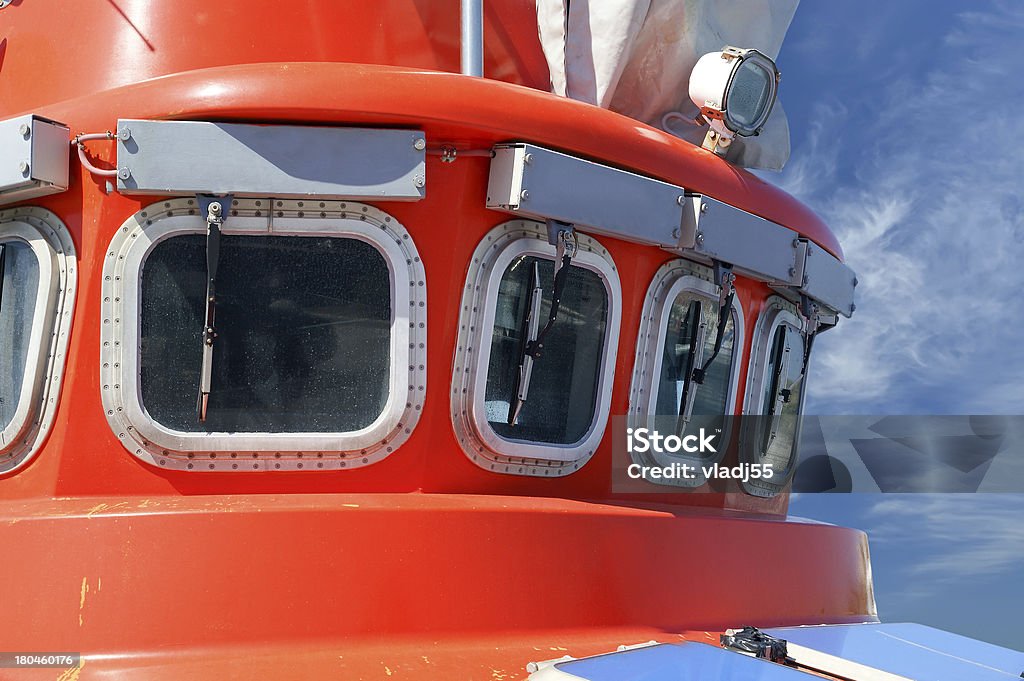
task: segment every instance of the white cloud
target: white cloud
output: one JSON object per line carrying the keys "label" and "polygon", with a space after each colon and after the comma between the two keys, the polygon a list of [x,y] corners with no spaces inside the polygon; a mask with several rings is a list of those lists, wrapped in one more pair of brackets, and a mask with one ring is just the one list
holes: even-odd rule
{"label": "white cloud", "polygon": [[839,234],[849,263],[859,274],[857,314],[818,340],[812,370],[809,411],[816,413],[1024,412],[1024,342],[1024,180],[1024,80],[1020,79],[1024,53],[1006,47],[1024,24],[1024,4],[997,4],[989,13],[971,12],[959,15],[946,36],[943,49],[926,46],[935,61],[926,71],[887,82],[872,98],[878,106],[867,114],[850,114],[855,107],[834,101],[817,106],[808,140],[794,150],[793,159],[777,183],[816,209]]}
{"label": "white cloud", "polygon": [[1024,568],[1024,524],[1020,520],[1024,513],[1024,498],[1019,495],[988,494],[934,495],[911,495],[885,496],[866,514],[870,525],[867,530],[873,544],[883,544],[900,547],[909,559],[905,568],[908,584],[915,584],[921,597],[946,589],[949,582],[966,578],[1005,575],[1019,576]]}

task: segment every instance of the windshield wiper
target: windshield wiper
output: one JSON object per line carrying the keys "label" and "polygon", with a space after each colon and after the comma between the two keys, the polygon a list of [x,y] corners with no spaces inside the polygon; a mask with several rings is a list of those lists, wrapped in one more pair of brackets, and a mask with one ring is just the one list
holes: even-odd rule
{"label": "windshield wiper", "polygon": [[720,295],[717,330],[713,350],[711,354],[701,367],[694,369],[691,376],[694,383],[703,385],[708,370],[719,354],[723,344],[727,324],[731,316],[731,312],[735,295],[735,289],[734,285],[735,277],[731,265],[715,262],[715,277],[720,288]]}
{"label": "windshield wiper", "polygon": [[512,407],[509,412],[508,425],[516,425],[522,409],[528,396],[534,358],[528,351],[529,345],[537,339],[538,333],[543,291],[540,279],[539,264],[534,261],[530,276],[531,292],[526,309],[522,327],[519,354],[520,361],[516,371],[516,376],[514,382]]}
{"label": "windshield wiper", "polygon": [[545,338],[557,320],[562,296],[568,279],[572,259],[577,251],[577,241],[571,225],[557,223],[559,228],[556,235],[557,245],[555,270],[551,305],[547,321],[544,327],[538,332],[540,309],[543,292],[540,280],[538,263],[534,263],[531,298],[525,309],[522,327],[522,340],[520,345],[519,360],[514,376],[511,406],[508,417],[508,425],[517,425],[520,414],[528,398],[531,378],[534,364],[542,356]]}
{"label": "windshield wiper", "polygon": [[680,434],[690,418],[690,413],[696,394],[694,387],[694,376],[702,351],[706,326],[703,321],[703,303],[698,300],[692,300],[689,306],[686,321],[689,332],[687,357],[678,378],[683,384],[677,415],[677,429]]}
{"label": "windshield wiper", "polygon": [[216,295],[216,280],[220,254],[221,227],[224,221],[221,199],[215,199],[200,197],[201,203],[208,200],[206,215],[207,230],[206,253],[207,267],[206,310],[202,336],[203,350],[197,409],[197,414],[199,422],[205,422],[207,413],[212,383],[214,341],[217,336],[215,329]]}
{"label": "windshield wiper", "polygon": [[771,404],[768,411],[769,427],[763,450],[765,453],[771,447],[778,432],[782,415],[783,405],[790,401],[791,390],[785,387],[785,382],[788,376],[790,357],[790,349],[787,339],[786,325],[781,325],[778,331],[781,336],[781,341],[774,361],[775,369],[771,378]]}

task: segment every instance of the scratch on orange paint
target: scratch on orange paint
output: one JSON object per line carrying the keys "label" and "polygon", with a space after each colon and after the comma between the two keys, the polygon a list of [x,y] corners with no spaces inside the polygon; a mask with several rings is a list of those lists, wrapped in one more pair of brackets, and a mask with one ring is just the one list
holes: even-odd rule
{"label": "scratch on orange paint", "polygon": [[80,658],[79,666],[65,669],[56,680],[58,681],[78,681],[82,669],[85,665],[85,660]]}
{"label": "scratch on orange paint", "polygon": [[86,600],[86,595],[89,590],[89,586],[86,577],[83,577],[81,588],[80,599],[80,603],[79,626],[81,627],[83,624],[83,613]]}

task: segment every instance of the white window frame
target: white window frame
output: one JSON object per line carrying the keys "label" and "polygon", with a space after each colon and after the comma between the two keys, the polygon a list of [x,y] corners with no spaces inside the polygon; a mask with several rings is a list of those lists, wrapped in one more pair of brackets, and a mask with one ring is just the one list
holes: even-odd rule
{"label": "white window frame", "polygon": [[[661,374],[664,344],[666,340],[666,322],[676,297],[681,293],[689,293],[716,307],[720,306],[720,287],[715,284],[712,268],[682,259],[675,259],[664,264],[655,274],[645,296],[638,333],[634,369],[631,382],[628,426],[645,427],[654,415],[658,381]],[[734,331],[734,349],[726,405],[726,416],[737,413],[738,407],[736,402],[745,340],[745,321],[741,303],[737,295],[732,304]],[[679,462],[697,462],[707,464],[709,459],[695,455],[648,452],[658,466],[667,466]],[[706,481],[699,475],[692,479],[651,479],[655,483],[676,486],[699,486]],[[726,431],[719,440],[728,443],[730,434]],[[716,327],[708,330],[712,335],[718,331]],[[719,455],[726,451],[720,448]]]}
{"label": "white window frame", "polygon": [[455,432],[462,449],[472,461],[485,470],[510,474],[544,477],[564,476],[578,470],[592,457],[603,436],[608,421],[621,315],[622,294],[617,270],[607,250],[593,238],[577,232],[578,249],[572,264],[595,272],[604,283],[608,304],[594,416],[588,431],[579,442],[565,445],[506,439],[498,435],[487,421],[484,399],[499,284],[508,265],[518,256],[535,256],[554,261],[557,249],[548,243],[546,225],[532,221],[514,220],[498,225],[485,236],[473,254],[463,295],[452,386],[451,414]]}
{"label": "white window frame", "polygon": [[[770,378],[765,375],[776,330],[784,324],[794,328],[801,337],[806,351],[808,325],[794,304],[778,296],[772,296],[766,302],[758,319],[753,335],[744,402],[743,414],[747,416],[762,416],[764,408],[763,402],[764,382]],[[801,381],[796,438],[787,470],[782,472],[782,480],[786,482],[791,478],[799,449],[799,433],[802,421],[807,391],[807,376],[803,376]],[[767,481],[742,481],[743,489],[752,496],[771,497],[781,492],[785,485]],[[759,463],[753,454],[754,450],[749,444],[749,438],[757,436],[749,426],[757,421],[751,418],[745,422],[740,434],[740,450],[742,463]]]}
{"label": "white window frame", "polygon": [[163,468],[194,471],[223,471],[333,470],[355,468],[379,461],[394,451],[410,436],[422,412],[426,386],[426,286],[424,269],[409,233],[394,218],[373,206],[352,202],[319,200],[314,197],[304,201],[268,199],[234,199],[221,233],[231,235],[357,238],[375,247],[388,264],[391,282],[392,310],[389,395],[385,407],[372,424],[360,430],[340,433],[280,432],[190,432],[174,430],[156,422],[142,405],[139,372],[140,353],[142,267],[156,244],[175,236],[207,232],[194,199],[176,199],[154,203],[127,220],[115,235],[107,251],[103,269],[101,344],[101,394],[108,422],[126,449],[143,461]]}
{"label": "white window frame", "polygon": [[0,435],[0,475],[13,472],[25,466],[40,449],[52,427],[62,384],[77,287],[76,251],[68,229],[56,215],[40,207],[25,206],[0,211],[0,243],[17,241],[29,246],[36,257],[39,268],[39,279],[25,368],[19,400],[14,417]]}

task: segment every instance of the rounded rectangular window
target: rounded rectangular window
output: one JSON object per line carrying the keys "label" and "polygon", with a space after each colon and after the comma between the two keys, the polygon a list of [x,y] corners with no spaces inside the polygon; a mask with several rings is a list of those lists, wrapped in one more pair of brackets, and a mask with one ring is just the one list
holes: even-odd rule
{"label": "rounded rectangular window", "polygon": [[422,265],[409,235],[391,216],[366,205],[324,200],[316,212],[302,210],[312,201],[275,201],[273,217],[266,210],[269,200],[235,200],[216,240],[188,199],[154,205],[133,217],[112,241],[104,271],[103,398],[110,424],[133,454],[157,466],[204,471],[311,470],[350,468],[373,463],[395,450],[413,431],[425,397],[426,332],[425,283]]}
{"label": "rounded rectangular window", "polygon": [[761,496],[770,496],[782,490],[791,478],[798,449],[805,391],[804,383],[808,359],[807,342],[803,332],[805,324],[793,305],[779,298],[772,298],[760,318],[754,344],[748,384],[741,454],[745,461],[772,466],[773,475],[770,480],[752,480],[743,484],[749,493]]}
{"label": "rounded rectangular window", "polygon": [[607,421],[620,312],[620,294],[617,273],[605,248],[586,235],[564,231],[563,251],[551,246],[543,224],[517,220],[500,225],[486,236],[473,255],[464,295],[453,381],[452,419],[457,437],[466,454],[481,467],[496,472],[540,476],[566,475],[578,469],[594,452],[603,435]]}
{"label": "rounded rectangular window", "polygon": [[69,233],[58,217],[43,208],[25,206],[0,211],[0,355],[3,365],[0,375],[0,474],[20,468],[37,452],[52,425],[62,379],[76,288],[75,249]]}
{"label": "rounded rectangular window", "polygon": [[368,242],[351,238],[224,235],[221,240],[216,299],[216,338],[211,387],[205,421],[197,420],[197,394],[202,358],[197,340],[206,312],[206,236],[188,233],[157,243],[143,265],[140,364],[142,403],[152,418],[168,428],[184,431],[256,433],[356,431],[370,426],[382,413],[389,395],[392,299],[389,268],[381,252]]}
{"label": "rounded rectangular window", "polygon": [[[722,456],[725,450],[721,443],[729,442],[732,422],[727,416],[733,413],[739,366],[737,353],[742,347],[742,309],[735,297],[723,296],[720,287],[714,283],[712,269],[679,258],[663,265],[655,275],[648,289],[642,312],[630,396],[629,427],[653,429],[663,436],[699,433],[701,429],[718,434],[716,451],[705,453],[632,452],[633,461],[642,465],[667,466],[681,461],[692,463],[695,458],[702,464]],[[664,485],[699,486],[705,481],[699,475],[691,479],[659,479]],[[727,304],[728,312],[722,319],[722,311]]]}

